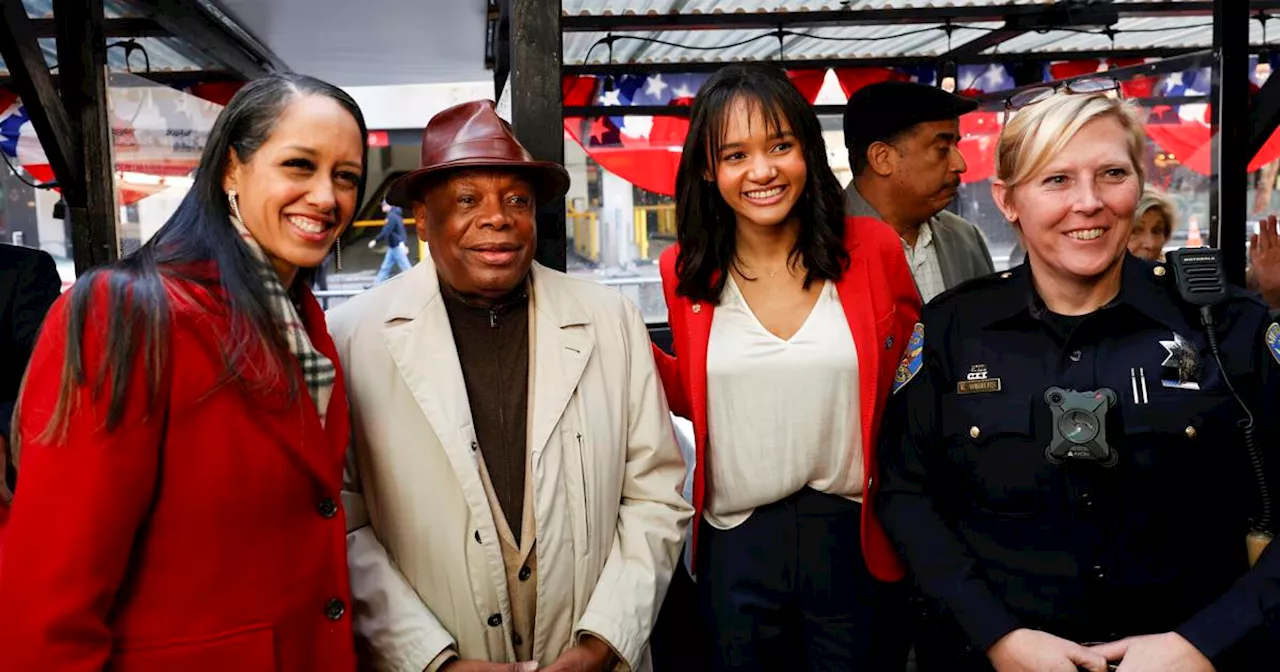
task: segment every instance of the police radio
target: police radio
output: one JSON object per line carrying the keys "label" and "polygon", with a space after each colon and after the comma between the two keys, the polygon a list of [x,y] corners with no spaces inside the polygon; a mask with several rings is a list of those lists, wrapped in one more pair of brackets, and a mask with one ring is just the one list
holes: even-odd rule
{"label": "police radio", "polygon": [[1254,421],[1252,413],[1234,388],[1223,365],[1215,327],[1213,307],[1227,299],[1228,287],[1219,250],[1212,248],[1183,248],[1167,253],[1166,258],[1173,271],[1176,287],[1183,300],[1192,305],[1198,306],[1201,320],[1212,353],[1228,389],[1245,414],[1245,419],[1239,422],[1252,472],[1257,485],[1259,512],[1246,539],[1250,565],[1254,564],[1273,538],[1272,529],[1272,505],[1262,455],[1254,440]]}

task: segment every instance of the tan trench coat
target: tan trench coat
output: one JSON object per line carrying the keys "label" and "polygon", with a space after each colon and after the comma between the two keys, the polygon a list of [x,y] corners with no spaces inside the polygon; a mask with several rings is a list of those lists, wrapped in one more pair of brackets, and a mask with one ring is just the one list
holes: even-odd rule
{"label": "tan trench coat", "polygon": [[[352,414],[353,447],[344,500],[348,518],[348,544],[355,631],[376,670],[419,672],[450,645],[464,658],[514,663],[510,607],[499,537],[479,472],[469,402],[433,263],[428,258],[410,271],[331,310],[327,320],[346,374]],[[647,642],[671,576],[692,510],[680,494],[685,472],[640,312],[617,291],[535,265],[533,272],[534,320],[529,426],[538,573],[533,658],[546,666],[586,630],[606,640],[624,660],[619,669],[649,670]]]}

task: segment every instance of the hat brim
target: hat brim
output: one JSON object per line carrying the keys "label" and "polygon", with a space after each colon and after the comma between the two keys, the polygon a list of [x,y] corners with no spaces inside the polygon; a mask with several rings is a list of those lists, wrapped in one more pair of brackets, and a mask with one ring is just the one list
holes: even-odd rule
{"label": "hat brim", "polygon": [[459,170],[483,168],[515,172],[527,177],[531,182],[534,189],[536,202],[539,206],[565,196],[569,187],[570,178],[566,168],[554,162],[532,161],[524,162],[506,161],[484,158],[474,158],[450,162],[411,171],[394,181],[388,190],[386,200],[392,205],[411,210],[414,203],[424,199],[423,188],[425,183]]}

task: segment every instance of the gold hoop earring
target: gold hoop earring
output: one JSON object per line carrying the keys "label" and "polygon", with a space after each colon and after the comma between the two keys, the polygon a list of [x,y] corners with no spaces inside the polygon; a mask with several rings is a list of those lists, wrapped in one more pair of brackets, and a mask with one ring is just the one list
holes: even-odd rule
{"label": "gold hoop earring", "polygon": [[233,218],[243,223],[243,219],[238,208],[237,191],[233,189],[226,191],[230,211]]}

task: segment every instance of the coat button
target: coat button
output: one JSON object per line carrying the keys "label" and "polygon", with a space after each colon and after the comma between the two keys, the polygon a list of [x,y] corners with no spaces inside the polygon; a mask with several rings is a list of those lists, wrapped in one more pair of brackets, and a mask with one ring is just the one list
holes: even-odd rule
{"label": "coat button", "polygon": [[517,633],[513,635],[513,644],[518,647],[523,645],[523,638]]}
{"label": "coat button", "polygon": [[325,606],[325,615],[331,620],[339,620],[345,613],[345,606],[342,600],[337,598],[333,598],[328,601]]}
{"label": "coat button", "polygon": [[885,349],[891,349],[894,342],[893,336],[886,337],[885,345]]}
{"label": "coat button", "polygon": [[502,618],[501,614],[495,613],[490,616],[487,621],[488,625],[492,627],[498,627],[502,625]]}
{"label": "coat button", "polygon": [[702,312],[701,311],[701,306],[699,303],[694,303],[691,309],[694,314]]}
{"label": "coat button", "polygon": [[1107,575],[1103,567],[1099,565],[1092,566],[1092,576],[1095,580],[1102,581],[1106,580]]}
{"label": "coat button", "polygon": [[482,543],[479,531],[477,529],[474,534],[474,538],[477,543]]}
{"label": "coat button", "polygon": [[1197,435],[1197,431],[1194,426],[1188,425],[1185,429],[1185,434],[1188,439],[1195,439]]}
{"label": "coat button", "polygon": [[1081,509],[1086,513],[1092,513],[1095,509],[1095,501],[1091,494],[1087,492],[1081,494],[1079,501]]}
{"label": "coat button", "polygon": [[474,441],[472,441],[470,445],[471,449],[474,451],[478,451],[478,442]]}
{"label": "coat button", "polygon": [[521,568],[518,574],[518,579],[521,581],[526,581],[530,578],[531,574],[530,568],[526,565]]}
{"label": "coat button", "polygon": [[978,439],[981,434],[981,430],[976,426],[972,426],[969,431],[969,434],[972,439]]}
{"label": "coat button", "polygon": [[1000,274],[1000,278],[1005,279],[1006,279],[1010,278],[1012,274],[1009,272],[1004,272]]}
{"label": "coat button", "polygon": [[1166,268],[1163,266],[1155,266],[1153,270],[1154,275],[1158,277],[1163,277],[1166,273]]}
{"label": "coat button", "polygon": [[1070,353],[1069,358],[1071,362],[1077,362],[1081,361],[1082,357],[1082,352],[1079,350],[1075,350]]}
{"label": "coat button", "polygon": [[325,518],[332,518],[336,515],[338,508],[335,502],[332,498],[324,498],[318,505],[318,512]]}

